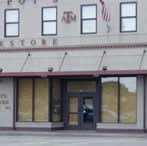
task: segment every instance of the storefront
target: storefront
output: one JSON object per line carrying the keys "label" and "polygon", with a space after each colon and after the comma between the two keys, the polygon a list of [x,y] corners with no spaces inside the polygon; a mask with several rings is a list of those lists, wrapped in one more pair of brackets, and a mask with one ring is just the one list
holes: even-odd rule
{"label": "storefront", "polygon": [[[98,0],[80,0],[76,1],[70,0],[15,0],[6,0],[0,4],[0,64],[0,117],[2,117],[0,121],[0,130],[43,130],[47,131],[52,130],[94,130],[99,132],[108,131],[143,132],[147,132],[147,50],[146,36],[147,32],[145,23],[138,23],[146,20],[146,16],[143,10],[147,2],[146,0],[141,1],[131,2],[128,0],[120,0],[111,2]],[[104,17],[104,10],[108,18]]]}
{"label": "storefront", "polygon": [[[4,70],[0,74],[1,78],[0,87],[1,107],[0,114],[3,118],[0,123],[2,129],[31,130],[58,130],[62,129],[69,130],[86,130],[109,131],[132,131],[143,132],[146,128],[146,118],[145,114],[146,110],[146,70],[123,70],[119,69],[119,71],[107,68],[107,70],[103,69],[110,66],[111,68],[116,67],[115,63],[111,63],[114,57],[111,53],[117,52],[114,50],[104,52],[108,54],[102,60],[103,52],[102,50],[93,49],[89,50],[66,50],[67,57],[64,57],[65,51],[56,52],[51,50],[39,52],[37,50],[29,53],[29,57],[24,51],[15,54],[8,52],[1,52],[1,58],[10,58],[11,62],[11,66],[7,66],[7,59],[3,59],[1,62]],[[119,59],[116,63],[126,68],[132,64],[132,68],[135,61],[139,59],[140,55],[136,56],[131,53],[128,57],[134,63],[128,64],[123,60]],[[23,68],[16,63],[24,57],[25,65],[22,62]],[[101,64],[101,69],[96,71],[97,67]],[[118,57],[120,52],[122,55],[121,49],[117,55],[115,56]],[[104,68],[101,63],[106,63]],[[38,67],[38,63],[44,65]],[[78,67],[82,71],[76,71]],[[43,59],[37,56],[40,55],[44,58]],[[87,54],[90,59],[87,60]],[[83,54],[83,51],[88,53]],[[58,71],[59,67],[61,71]],[[8,70],[14,70],[11,72]],[[24,70],[21,73],[20,70]]]}

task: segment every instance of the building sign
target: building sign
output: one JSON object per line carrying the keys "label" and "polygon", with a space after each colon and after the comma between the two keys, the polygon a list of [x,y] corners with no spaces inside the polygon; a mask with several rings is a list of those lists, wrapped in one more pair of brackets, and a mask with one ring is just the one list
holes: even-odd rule
{"label": "building sign", "polygon": [[64,11],[62,21],[66,22],[67,23],[71,23],[72,21],[76,21],[76,15],[71,11]]}
{"label": "building sign", "polygon": [[56,46],[57,44],[57,39],[25,39],[27,40],[23,39],[14,39],[12,40],[0,40],[0,49],[9,48],[17,48],[32,47],[49,47]]}
{"label": "building sign", "polygon": [[[26,3],[25,2],[28,0],[7,0],[7,4],[10,5],[12,3],[17,1],[18,3],[22,5]],[[32,3],[36,4],[37,0],[32,0]],[[31,0],[29,0],[29,1],[30,1]]]}
{"label": "building sign", "polygon": [[[36,4],[37,2],[37,0],[11,0],[7,0],[7,4],[10,5],[14,2],[15,4],[16,2],[19,3],[20,5],[24,5],[27,1],[31,2],[29,1],[32,1],[33,4]],[[53,2],[57,2],[57,0],[52,0]]]}
{"label": "building sign", "polygon": [[8,97],[6,94],[0,94],[0,111],[3,107],[3,109],[10,110],[10,105]]}

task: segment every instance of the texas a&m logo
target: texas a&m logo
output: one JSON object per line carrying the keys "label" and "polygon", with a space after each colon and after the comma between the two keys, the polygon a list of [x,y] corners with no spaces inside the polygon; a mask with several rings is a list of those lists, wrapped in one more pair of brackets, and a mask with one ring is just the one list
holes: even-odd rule
{"label": "texas a&m logo", "polygon": [[67,23],[71,23],[72,21],[76,21],[76,15],[71,11],[64,11],[62,21],[66,22]]}

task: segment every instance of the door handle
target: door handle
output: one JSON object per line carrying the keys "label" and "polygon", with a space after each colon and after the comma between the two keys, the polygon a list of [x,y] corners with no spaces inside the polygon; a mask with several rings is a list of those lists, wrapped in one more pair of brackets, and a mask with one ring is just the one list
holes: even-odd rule
{"label": "door handle", "polygon": [[84,114],[87,112],[84,110],[81,112]]}

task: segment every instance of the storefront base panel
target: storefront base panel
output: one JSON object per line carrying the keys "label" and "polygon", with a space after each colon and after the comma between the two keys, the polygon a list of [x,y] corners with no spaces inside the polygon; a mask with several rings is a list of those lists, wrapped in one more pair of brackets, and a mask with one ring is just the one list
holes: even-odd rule
{"label": "storefront base panel", "polygon": [[139,125],[135,124],[119,124],[105,123],[97,123],[97,127],[96,131],[99,132],[106,133],[104,132],[109,133],[143,133],[147,132],[147,131],[146,131],[142,128],[138,128],[137,126]]}
{"label": "storefront base panel", "polygon": [[128,133],[132,134],[141,133],[147,133],[147,131],[146,131],[143,129],[97,129],[96,131],[99,133]]}
{"label": "storefront base panel", "polygon": [[5,131],[14,130],[14,128],[12,127],[0,127],[0,131]]}
{"label": "storefront base panel", "polygon": [[25,127],[18,127],[20,128],[15,128],[16,131],[29,131],[27,132],[32,131],[33,132],[34,131],[41,132],[54,131],[59,130],[63,130],[63,127],[57,128],[46,128],[34,127],[36,128],[27,127],[23,128]]}
{"label": "storefront base panel", "polygon": [[18,130],[34,131],[47,131],[58,130],[62,130],[64,127],[64,123],[60,122],[56,123],[52,123],[48,122],[49,123],[41,122],[34,122],[36,123],[28,122],[17,122],[15,126],[15,129]]}
{"label": "storefront base panel", "polygon": [[[14,128],[10,127],[0,127],[0,131],[2,132],[3,131],[24,131],[28,132],[26,131],[31,132],[45,132],[60,131],[65,130],[64,127],[18,127]],[[91,133],[93,131],[95,134],[95,132],[100,133],[117,133],[132,134],[147,133],[147,128],[146,130],[142,129],[117,129],[111,128],[107,129],[103,128],[99,128],[95,130],[94,130],[90,130]],[[71,132],[79,132],[79,130],[73,130],[75,129],[71,130],[69,131]],[[90,132],[87,130],[82,130],[82,132],[86,133]]]}
{"label": "storefront base panel", "polygon": [[138,128],[137,125],[138,124],[119,124],[105,123],[97,123],[97,129],[133,129],[131,130],[136,129],[140,129],[139,130],[144,128]]}

